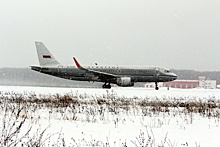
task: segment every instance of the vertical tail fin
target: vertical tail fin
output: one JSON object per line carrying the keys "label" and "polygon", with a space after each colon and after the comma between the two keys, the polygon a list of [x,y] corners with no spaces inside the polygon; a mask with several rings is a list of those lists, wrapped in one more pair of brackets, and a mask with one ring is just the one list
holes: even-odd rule
{"label": "vertical tail fin", "polygon": [[40,66],[51,66],[60,65],[60,64],[54,57],[42,42],[35,42],[36,47],[39,61]]}

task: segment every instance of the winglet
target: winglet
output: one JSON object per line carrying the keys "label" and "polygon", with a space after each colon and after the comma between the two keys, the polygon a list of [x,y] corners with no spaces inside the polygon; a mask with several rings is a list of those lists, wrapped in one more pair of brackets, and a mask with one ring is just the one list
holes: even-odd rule
{"label": "winglet", "polygon": [[81,68],[81,66],[78,62],[74,56],[73,58],[75,63],[78,68]]}

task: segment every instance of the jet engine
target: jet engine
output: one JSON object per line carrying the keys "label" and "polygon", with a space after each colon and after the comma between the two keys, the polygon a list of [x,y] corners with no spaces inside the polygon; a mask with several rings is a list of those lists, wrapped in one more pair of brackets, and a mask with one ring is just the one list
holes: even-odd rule
{"label": "jet engine", "polygon": [[122,78],[117,78],[117,83],[115,83],[119,86],[125,87],[134,86],[134,82],[132,82],[130,77],[120,77]]}

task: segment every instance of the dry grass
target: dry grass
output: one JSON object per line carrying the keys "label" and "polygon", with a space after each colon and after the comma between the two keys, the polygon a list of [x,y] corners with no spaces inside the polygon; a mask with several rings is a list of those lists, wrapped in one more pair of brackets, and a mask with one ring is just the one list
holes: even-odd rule
{"label": "dry grass", "polygon": [[[61,95],[57,94],[53,95],[37,95],[33,93],[25,93],[21,94],[13,93],[1,93],[0,104],[0,108],[3,118],[3,125],[1,128],[1,133],[0,144],[7,146],[16,146],[21,144],[28,146],[44,146],[46,141],[43,137],[47,129],[47,128],[39,132],[33,136],[30,135],[31,127],[22,136],[18,137],[21,129],[22,129],[27,119],[32,120],[36,120],[36,115],[40,110],[45,109],[49,111],[49,119],[53,118],[63,120],[94,122],[108,120],[107,113],[117,116],[122,110],[124,115],[137,114],[140,109],[142,116],[147,116],[158,115],[165,112],[167,115],[188,114],[193,117],[193,114],[198,114],[204,117],[214,117],[218,119],[220,118],[220,105],[219,101],[212,99],[205,100],[203,99],[196,100],[192,99],[188,100],[173,99],[169,101],[167,100],[161,100],[157,98],[140,98],[134,97],[130,98],[124,97],[119,97],[113,93],[107,93],[107,95],[101,96],[93,96],[74,94],[70,93],[70,94]],[[136,146],[151,146],[154,142],[154,138],[152,134],[141,132],[140,136],[132,143]],[[104,143],[100,141],[89,141],[85,144],[93,145],[108,146],[108,141]],[[60,146],[66,146],[64,138],[60,135],[57,142]],[[170,146],[174,146],[170,141],[169,143],[165,137],[163,145],[166,143]],[[78,114],[86,115],[85,119],[79,119]],[[80,144],[72,138],[72,140],[75,145]],[[123,145],[126,146],[126,141]],[[117,120],[116,123],[117,128]]]}

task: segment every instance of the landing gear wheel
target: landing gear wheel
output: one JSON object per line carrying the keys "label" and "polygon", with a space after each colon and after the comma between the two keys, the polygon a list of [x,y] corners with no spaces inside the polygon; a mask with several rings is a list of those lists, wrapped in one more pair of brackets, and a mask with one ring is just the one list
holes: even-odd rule
{"label": "landing gear wheel", "polygon": [[106,83],[102,85],[102,88],[105,89],[111,89],[111,87],[110,83],[106,84]]}
{"label": "landing gear wheel", "polygon": [[158,83],[156,81],[155,86],[155,90],[159,90]]}
{"label": "landing gear wheel", "polygon": [[107,85],[105,84],[101,86],[103,87],[101,88],[105,89]]}
{"label": "landing gear wheel", "polygon": [[111,85],[109,84],[107,85],[106,85],[108,89],[111,89]]}

